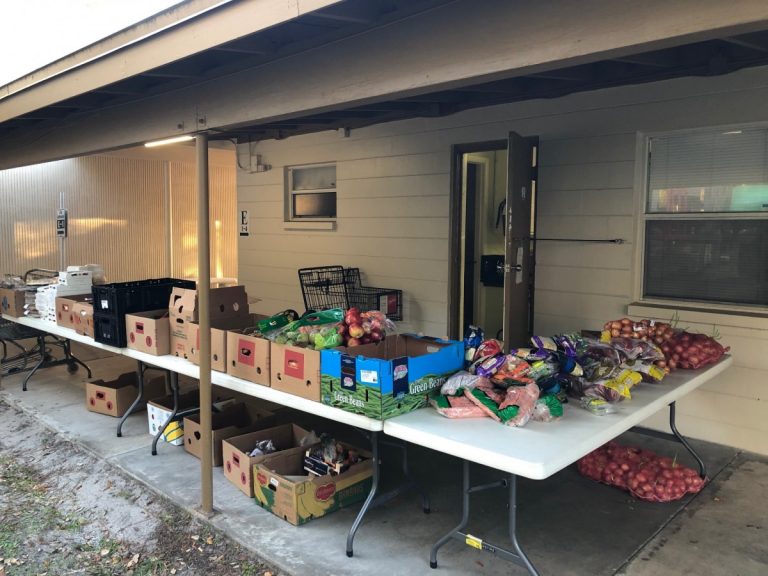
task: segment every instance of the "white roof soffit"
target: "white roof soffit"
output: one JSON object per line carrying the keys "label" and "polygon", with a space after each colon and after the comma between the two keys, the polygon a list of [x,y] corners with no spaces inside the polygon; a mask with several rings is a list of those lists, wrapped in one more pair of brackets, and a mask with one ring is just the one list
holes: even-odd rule
{"label": "white roof soffit", "polygon": [[310,12],[338,3],[343,0],[188,0],[35,71],[0,88],[0,122],[4,121],[158,67],[222,44],[299,17]]}
{"label": "white roof soffit", "polygon": [[[570,65],[600,61],[688,43],[768,29],[768,3],[764,0],[675,0],[648,0],[641,2],[606,0],[454,0],[369,30],[247,69],[164,93],[94,111],[52,127],[26,129],[13,138],[0,139],[0,169],[125,146],[178,134],[180,125],[190,131],[223,129],[291,118],[400,97],[404,97],[520,75],[538,73]],[[193,23],[199,37],[214,34],[219,10]],[[246,0],[226,6],[221,13],[242,6],[264,5],[269,1]],[[0,100],[0,121],[16,116],[5,111]],[[125,66],[122,58],[111,61],[111,66]],[[297,4],[273,1],[275,5]]]}

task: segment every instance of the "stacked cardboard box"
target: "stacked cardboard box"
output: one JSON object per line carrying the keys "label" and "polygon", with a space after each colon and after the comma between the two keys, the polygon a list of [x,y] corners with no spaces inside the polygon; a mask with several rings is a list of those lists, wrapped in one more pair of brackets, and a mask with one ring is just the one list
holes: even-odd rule
{"label": "stacked cardboard box", "polygon": [[[190,324],[199,322],[199,305],[196,289],[174,288],[170,295],[169,307],[171,354],[184,358],[189,358],[193,342],[189,339]],[[240,319],[247,321],[249,313],[247,295],[243,286],[229,286],[231,287],[212,288],[210,292],[209,307],[211,323],[234,321]]]}

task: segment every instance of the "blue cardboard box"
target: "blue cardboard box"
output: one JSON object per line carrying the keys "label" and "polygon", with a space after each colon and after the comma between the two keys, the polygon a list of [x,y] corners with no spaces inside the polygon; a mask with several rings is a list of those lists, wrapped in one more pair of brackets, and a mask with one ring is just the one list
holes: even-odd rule
{"label": "blue cardboard box", "polygon": [[463,368],[464,347],[462,342],[409,335],[390,335],[381,342],[352,347],[321,351],[320,365],[321,379],[321,402],[336,407],[377,419],[385,419],[426,406],[428,392],[442,385],[449,376]]}

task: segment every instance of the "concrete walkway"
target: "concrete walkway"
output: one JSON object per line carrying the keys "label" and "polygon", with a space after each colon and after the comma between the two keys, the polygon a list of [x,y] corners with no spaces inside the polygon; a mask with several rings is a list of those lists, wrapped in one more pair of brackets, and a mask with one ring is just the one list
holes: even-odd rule
{"label": "concrete walkway", "polygon": [[[522,480],[519,484],[519,540],[542,575],[613,575],[642,576],[676,574],[765,576],[768,572],[768,459],[718,445],[693,441],[708,465],[712,481],[698,496],[669,504],[638,503],[625,493],[584,479],[572,467],[542,482]],[[301,576],[457,575],[474,574],[495,575],[526,574],[523,569],[454,541],[440,550],[438,571],[428,569],[428,553],[433,542],[459,521],[460,467],[457,460],[432,451],[411,447],[411,458],[416,476],[428,487],[432,501],[432,515],[422,514],[417,496],[408,494],[370,512],[355,539],[355,557],[349,560],[344,553],[345,537],[359,507],[340,511],[297,528],[261,509],[225,479],[221,468],[214,470],[214,503],[217,513],[209,522],[286,574]],[[185,508],[193,511],[200,503],[199,461],[180,448],[160,443],[158,456],[151,456],[145,411],[129,417],[120,439],[115,436],[116,419],[86,411],[83,371],[70,375],[63,366],[42,370],[30,382],[28,393],[21,392],[21,375],[3,378],[0,398],[17,408]],[[493,490],[474,495],[470,532],[500,545],[506,545],[506,492]],[[78,347],[76,353],[90,364],[96,378],[108,378],[136,368],[134,362],[123,357],[104,356],[94,349]],[[623,443],[640,445],[690,463],[686,452],[676,443],[629,433],[619,439]],[[364,442],[358,432],[296,412],[296,422],[319,430],[333,425],[337,434]],[[384,478],[398,480],[399,461],[385,449],[383,454]],[[477,466],[471,471],[476,480],[499,478],[497,472]]]}

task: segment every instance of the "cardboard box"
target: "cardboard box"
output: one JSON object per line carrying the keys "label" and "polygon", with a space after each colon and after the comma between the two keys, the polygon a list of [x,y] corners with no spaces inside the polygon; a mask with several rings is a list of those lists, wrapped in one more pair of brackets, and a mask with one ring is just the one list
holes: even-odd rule
{"label": "cardboard box", "polygon": [[320,385],[320,352],[311,349],[279,344],[272,342],[270,346],[270,387],[314,401],[320,401],[321,392]]}
{"label": "cardboard box", "polygon": [[[268,426],[272,426],[275,421],[259,422],[273,414],[269,411],[260,407],[240,402],[230,405],[221,411],[212,414],[213,462],[213,466],[222,466],[223,462],[222,455],[222,440]],[[184,449],[199,459],[202,454],[200,417],[198,413],[184,418],[183,426],[184,430]]]}
{"label": "cardboard box", "polygon": [[[227,331],[234,329],[242,329],[253,324],[252,314],[236,317],[211,320],[211,369],[223,372],[227,372]],[[187,325],[188,346],[187,353],[188,359],[195,364],[200,365],[199,340],[199,323],[192,322]]]}
{"label": "cardboard box", "polygon": [[248,334],[248,329],[232,330],[227,332],[227,355],[226,372],[235,377],[241,378],[260,385],[269,386],[271,381],[270,372],[270,360],[271,342],[263,337]]}
{"label": "cardboard box", "polygon": [[24,317],[24,307],[26,290],[22,289],[0,288],[0,312],[9,316],[16,317]]}
{"label": "cardboard box", "polygon": [[[148,417],[149,433],[154,436],[171,415],[173,406],[173,395],[167,395],[163,397],[151,400],[147,404],[147,413]],[[177,415],[176,418],[167,425],[161,438],[166,442],[170,444],[180,446],[184,444],[183,431],[183,415]],[[179,412],[182,413],[193,409],[199,407],[199,392],[196,390],[179,395]]]}
{"label": "cardboard box", "polygon": [[[188,336],[188,323],[199,322],[199,306],[196,290],[174,287],[171,293],[169,304],[171,354],[189,359],[191,347]],[[211,321],[236,317],[248,317],[249,312],[247,295],[243,286],[229,286],[231,287],[211,288],[210,293],[209,309]]]}
{"label": "cardboard box", "polygon": [[91,293],[86,294],[70,295],[63,297],[56,297],[56,322],[58,326],[75,329],[75,321],[74,306],[80,302],[86,302],[93,303],[93,298]]}
{"label": "cardboard box", "polygon": [[296,451],[301,454],[306,449],[298,444],[309,432],[294,423],[281,425],[225,439],[222,443],[222,454],[225,477],[248,496],[252,498],[254,494],[253,473],[253,466],[270,455],[248,456],[258,442],[264,440],[271,440],[278,452]]}
{"label": "cardboard box", "polygon": [[368,495],[371,486],[372,470],[370,454],[362,450],[356,450],[366,459],[353,465],[346,471],[338,475],[329,475],[321,476],[307,475],[303,468],[304,453],[291,451],[280,452],[267,456],[253,467],[254,485],[254,496],[257,504],[294,525],[300,525],[362,500]]}
{"label": "cardboard box", "polygon": [[351,348],[320,351],[322,403],[374,418],[385,419],[426,406],[428,392],[442,385],[450,375],[463,368],[464,360],[464,348],[462,342],[407,335],[390,335],[380,343],[363,345]]}
{"label": "cardboard box", "polygon": [[94,337],[93,302],[78,302],[73,306],[74,324],[74,329],[79,334]]}
{"label": "cardboard box", "polygon": [[154,355],[167,355],[170,351],[170,329],[168,309],[126,314],[125,319],[127,343],[128,348]]}
{"label": "cardboard box", "polygon": [[[115,417],[122,417],[126,412],[138,395],[138,375],[134,372],[121,374],[117,379],[109,381],[94,380],[86,384],[86,407],[90,411]],[[162,397],[165,393],[165,378],[161,376],[151,379],[146,379],[144,385],[143,402],[138,405],[136,409],[143,409],[147,400]]]}

